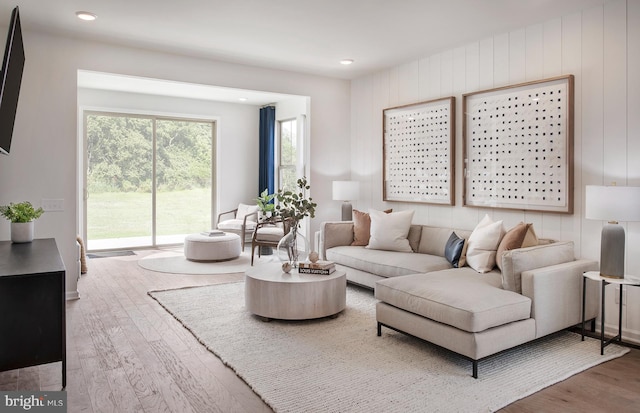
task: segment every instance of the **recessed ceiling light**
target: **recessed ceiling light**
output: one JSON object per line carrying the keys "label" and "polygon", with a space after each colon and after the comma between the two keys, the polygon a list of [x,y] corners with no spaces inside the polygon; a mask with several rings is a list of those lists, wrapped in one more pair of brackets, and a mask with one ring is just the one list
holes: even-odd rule
{"label": "recessed ceiling light", "polygon": [[343,65],[350,65],[355,61],[352,59],[344,59],[339,62]]}
{"label": "recessed ceiling light", "polygon": [[244,102],[248,100],[248,98],[244,97],[239,97],[238,100],[242,102]]}
{"label": "recessed ceiling light", "polygon": [[83,11],[77,11],[76,14],[77,17],[82,20],[87,21],[93,21],[97,19],[97,15],[94,14],[89,12]]}

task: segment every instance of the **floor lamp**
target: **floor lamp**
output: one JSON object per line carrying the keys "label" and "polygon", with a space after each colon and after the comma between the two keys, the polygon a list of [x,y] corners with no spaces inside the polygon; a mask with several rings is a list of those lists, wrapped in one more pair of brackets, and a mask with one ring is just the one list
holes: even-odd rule
{"label": "floor lamp", "polygon": [[359,182],[355,181],[333,181],[333,200],[339,200],[344,201],[342,205],[342,221],[352,221],[352,206],[350,202],[359,198]]}
{"label": "floor lamp", "polygon": [[607,221],[602,230],[601,239],[600,273],[602,277],[617,278],[624,278],[625,244],[625,230],[617,221],[640,221],[640,187],[614,186],[603,186],[587,185],[585,199],[586,203],[585,214],[586,219]]}

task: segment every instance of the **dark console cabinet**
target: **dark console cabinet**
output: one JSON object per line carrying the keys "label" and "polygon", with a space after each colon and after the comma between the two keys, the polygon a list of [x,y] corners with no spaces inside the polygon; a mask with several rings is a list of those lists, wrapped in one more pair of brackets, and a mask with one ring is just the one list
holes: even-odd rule
{"label": "dark console cabinet", "polygon": [[8,241],[0,242],[0,371],[10,370],[47,363],[62,361],[62,387],[66,388],[66,332],[65,309],[65,268],[54,239],[37,239],[30,243],[15,244]]}

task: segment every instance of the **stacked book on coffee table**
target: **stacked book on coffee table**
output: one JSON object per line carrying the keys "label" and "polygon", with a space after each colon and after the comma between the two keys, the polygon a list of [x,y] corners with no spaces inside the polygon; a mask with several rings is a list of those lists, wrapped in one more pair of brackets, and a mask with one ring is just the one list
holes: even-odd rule
{"label": "stacked book on coffee table", "polygon": [[298,273],[311,274],[328,275],[332,273],[336,270],[334,262],[328,261],[324,261],[320,260],[315,262],[302,262],[298,264]]}

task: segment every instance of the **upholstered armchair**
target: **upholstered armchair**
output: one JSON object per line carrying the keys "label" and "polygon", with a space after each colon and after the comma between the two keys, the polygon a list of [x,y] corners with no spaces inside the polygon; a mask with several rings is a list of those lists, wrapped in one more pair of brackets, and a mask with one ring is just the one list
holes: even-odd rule
{"label": "upholstered armchair", "polygon": [[251,265],[253,265],[255,248],[258,247],[258,257],[261,257],[261,247],[269,247],[276,248],[279,242],[284,235],[288,233],[291,227],[289,219],[283,219],[279,217],[266,220],[258,223],[252,236],[251,257]]}
{"label": "upholstered armchair", "polygon": [[241,245],[243,251],[244,249],[246,237],[250,237],[253,233],[256,227],[258,219],[258,213],[259,209],[257,205],[248,205],[240,203],[236,209],[219,213],[217,221],[216,228],[225,232],[234,233],[238,234],[241,239]]}

